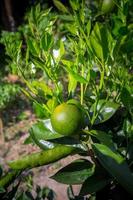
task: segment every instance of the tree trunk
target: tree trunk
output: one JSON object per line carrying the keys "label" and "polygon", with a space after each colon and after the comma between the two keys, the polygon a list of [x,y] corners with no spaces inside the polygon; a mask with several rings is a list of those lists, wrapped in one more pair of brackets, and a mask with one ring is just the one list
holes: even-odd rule
{"label": "tree trunk", "polygon": [[12,5],[12,1],[10,0],[3,0],[3,2],[1,2],[2,6],[2,20],[6,29],[10,31],[14,31],[16,30],[14,17],[13,16]]}
{"label": "tree trunk", "polygon": [[3,129],[3,122],[2,117],[0,112],[0,142],[1,144],[5,142],[5,139]]}

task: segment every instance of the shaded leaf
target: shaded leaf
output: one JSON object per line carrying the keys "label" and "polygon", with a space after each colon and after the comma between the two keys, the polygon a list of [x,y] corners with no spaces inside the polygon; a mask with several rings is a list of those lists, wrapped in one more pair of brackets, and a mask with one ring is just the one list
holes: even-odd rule
{"label": "shaded leaf", "polygon": [[115,153],[109,148],[105,145],[99,144],[93,144],[93,149],[99,160],[104,168],[120,183],[125,189],[126,190],[132,195],[133,195],[133,175],[130,170],[128,166],[128,165],[125,160],[121,155],[117,153],[117,154]]}
{"label": "shaded leaf", "polygon": [[62,11],[60,12],[68,13],[68,9],[59,1],[57,0],[53,0],[54,5],[58,8],[58,10]]}
{"label": "shaded leaf", "polygon": [[129,88],[124,87],[122,90],[121,95],[121,99],[123,104],[129,109],[131,109],[133,106],[132,101],[133,103],[133,99],[132,94],[128,89]]}
{"label": "shaded leaf", "polygon": [[88,177],[86,181],[83,184],[80,191],[80,195],[84,195],[83,196],[85,195],[94,193],[102,189],[108,184],[110,183],[111,179],[111,178],[108,174],[104,169],[102,166],[98,165],[97,165],[95,169],[95,170],[94,174],[90,177]]}
{"label": "shaded leaf", "polygon": [[71,185],[76,184],[80,184],[84,182],[88,177],[92,176],[92,175],[94,172],[94,166],[90,161],[82,159],[78,159],[80,160],[77,160],[71,163],[67,166],[60,170],[54,175],[51,178],[57,181],[58,182],[65,184],[69,184]]}

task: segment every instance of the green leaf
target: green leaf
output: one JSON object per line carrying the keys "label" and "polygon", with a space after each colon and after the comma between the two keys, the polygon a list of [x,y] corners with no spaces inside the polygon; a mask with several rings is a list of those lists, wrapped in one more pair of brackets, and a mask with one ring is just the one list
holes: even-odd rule
{"label": "green leaf", "polygon": [[71,0],[69,1],[71,6],[73,10],[78,10],[80,7],[79,1],[77,0]]}
{"label": "green leaf", "polygon": [[103,61],[103,53],[102,49],[101,42],[100,43],[101,39],[100,30],[98,25],[97,22],[90,36],[90,43],[91,49],[94,55],[99,58]]}
{"label": "green leaf", "polygon": [[69,24],[71,23],[65,25],[65,26],[68,31],[73,35],[77,35],[78,33],[78,27],[74,24],[76,23],[73,23]]}
{"label": "green leaf", "polygon": [[36,144],[43,150],[47,149],[51,149],[55,147],[56,146],[58,145],[53,143],[55,142],[49,141],[47,140],[49,140],[57,138],[63,137],[63,136],[54,131],[52,127],[50,119],[46,119],[48,120],[44,120],[37,123],[33,125],[29,131],[30,135],[35,143]]}
{"label": "green leaf", "polygon": [[48,51],[52,46],[54,42],[53,37],[51,34],[47,33],[45,33],[43,37],[42,36],[40,44],[42,48],[44,51]]}
{"label": "green leaf", "polygon": [[73,67],[73,62],[69,60],[62,59],[61,61],[63,64],[64,65],[68,67],[69,69],[72,65]]}
{"label": "green leaf", "polygon": [[130,170],[128,165],[123,157],[117,153],[117,154],[115,153],[109,148],[105,145],[99,144],[93,144],[93,149],[99,160],[104,168],[120,183],[125,189],[126,190],[132,195],[133,195],[133,175]]}
{"label": "green leaf", "polygon": [[96,175],[94,175],[92,176],[86,180],[83,184],[81,189],[80,194],[82,196],[89,194],[91,194],[98,191],[102,189],[108,184],[110,183],[110,179],[108,178],[102,177],[99,175],[100,176]]}
{"label": "green leaf", "polygon": [[42,105],[37,102],[33,102],[33,109],[37,117],[41,119],[42,118],[46,117],[47,116],[46,112],[43,107]]}
{"label": "green leaf", "polygon": [[52,89],[43,81],[34,80],[32,81],[32,85],[38,92],[39,94],[39,91],[42,95],[47,96],[52,96],[53,94]]}
{"label": "green leaf", "polygon": [[33,144],[34,143],[32,137],[30,136],[26,138],[23,144],[27,145],[28,144]]}
{"label": "green leaf", "polygon": [[58,17],[63,20],[69,22],[73,22],[74,20],[73,16],[69,14],[70,15],[65,14],[67,15],[63,14],[65,15],[60,15],[59,13]]}
{"label": "green leaf", "polygon": [[34,39],[30,38],[27,39],[27,44],[30,52],[34,55],[38,56],[39,54],[39,49],[37,45],[37,44]]}
{"label": "green leaf", "polygon": [[129,138],[133,138],[133,124],[127,119],[125,119],[123,125],[123,129],[125,133],[125,136],[126,134]]}
{"label": "green leaf", "polygon": [[53,130],[50,119],[46,119],[46,120],[41,121],[33,125],[31,129],[29,130],[33,132],[31,133],[34,133],[35,137],[39,140],[41,139],[44,140],[48,140],[58,138],[63,136],[59,134]]}
{"label": "green leaf", "polygon": [[2,187],[0,187],[0,195],[1,197],[1,193],[5,193],[7,191]]}
{"label": "green leaf", "polygon": [[65,69],[77,82],[84,83],[84,84],[88,83],[88,80],[87,80],[82,76],[75,72],[71,69],[69,68],[65,68]]}
{"label": "green leaf", "polygon": [[27,196],[26,193],[27,192],[22,192],[17,199],[18,200],[32,200],[31,197]]}
{"label": "green leaf", "polygon": [[64,13],[68,13],[68,9],[59,1],[57,0],[53,0],[54,5],[58,8],[58,10]]}
{"label": "green leaf", "polygon": [[32,55],[31,59],[35,66],[38,68],[42,69],[42,72],[43,70],[46,74],[48,78],[49,77],[49,73],[48,70],[45,65],[45,62],[41,60],[41,59],[36,56],[34,56]]}
{"label": "green leaf", "polygon": [[93,30],[90,36],[90,43],[91,49],[94,55],[98,58],[103,62],[105,63],[105,61],[106,61],[108,57],[110,52],[109,51],[109,42],[110,34],[107,28],[104,26],[98,23],[95,24],[97,25],[95,25]]}
{"label": "green leaf", "polygon": [[56,98],[51,98],[53,99],[49,99],[46,104],[47,104],[48,110],[49,108],[51,115],[58,104],[58,102]]}
{"label": "green leaf", "polygon": [[89,20],[86,26],[87,33],[88,37],[90,35],[91,27],[91,21]]}
{"label": "green leaf", "polygon": [[70,74],[69,73],[68,78],[69,78],[68,89],[69,94],[72,92],[74,92],[77,86],[77,82],[74,77]]}
{"label": "green leaf", "polygon": [[15,179],[21,172],[17,170],[13,170],[9,172],[0,178],[0,188],[4,188],[8,187],[11,183],[15,181]]}
{"label": "green leaf", "polygon": [[54,139],[48,140],[54,144],[63,145],[75,147],[75,148],[80,149],[83,151],[87,151],[88,149],[86,145],[84,144],[79,140],[73,137],[63,136],[65,137],[62,137]]}
{"label": "green leaf", "polygon": [[133,102],[132,92],[129,92],[131,91],[127,88],[125,86],[122,90],[121,95],[121,99],[123,104],[129,109],[133,108],[133,107],[132,101]]}
{"label": "green leaf", "polygon": [[67,166],[58,171],[56,174],[51,177],[53,179],[60,183],[73,185],[74,184],[80,184],[84,182],[87,178],[93,175],[94,171],[94,165],[89,161],[84,159],[80,159],[78,160],[77,160],[73,162]]}
{"label": "green leaf", "polygon": [[97,104],[95,102],[92,106],[90,110],[90,112],[94,113],[96,108],[96,118],[94,123],[97,124],[102,123],[106,121],[112,117],[115,113],[119,107],[120,105],[114,102],[103,100],[99,100]]}
{"label": "green leaf", "polygon": [[102,189],[108,184],[109,184],[112,179],[104,169],[102,166],[98,165],[96,165],[94,174],[86,179],[81,188],[80,193],[81,196],[85,196],[85,195],[94,193]]}
{"label": "green leaf", "polygon": [[133,140],[129,145],[127,151],[127,157],[132,163],[133,159]]}
{"label": "green leaf", "polygon": [[116,151],[114,144],[112,140],[111,135],[108,134],[102,131],[97,130],[93,130],[87,131],[89,130],[84,130],[84,132],[91,135],[92,136],[97,138],[102,144],[106,145],[111,148],[111,149]]}

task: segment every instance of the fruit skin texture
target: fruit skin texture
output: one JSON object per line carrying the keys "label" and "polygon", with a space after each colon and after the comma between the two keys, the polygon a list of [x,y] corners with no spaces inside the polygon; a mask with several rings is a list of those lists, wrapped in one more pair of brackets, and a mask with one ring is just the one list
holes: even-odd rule
{"label": "fruit skin texture", "polygon": [[114,4],[113,0],[103,0],[101,8],[101,10],[104,14],[105,13],[111,12],[114,7],[115,4]]}
{"label": "fruit skin texture", "polygon": [[82,113],[80,109],[75,105],[71,104],[63,103],[58,106],[57,106],[51,116],[51,122],[53,129],[57,132],[62,135],[68,136],[70,135],[77,134],[77,131],[81,128],[82,120]]}

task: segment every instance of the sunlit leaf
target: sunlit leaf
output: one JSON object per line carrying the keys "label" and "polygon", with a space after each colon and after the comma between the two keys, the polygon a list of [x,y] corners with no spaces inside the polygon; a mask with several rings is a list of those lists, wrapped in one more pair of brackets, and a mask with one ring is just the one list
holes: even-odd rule
{"label": "sunlit leaf", "polygon": [[102,123],[106,121],[112,117],[115,113],[119,107],[120,105],[114,102],[103,100],[99,100],[98,103],[94,103],[91,108],[90,111],[91,112],[93,113],[96,112],[96,116],[97,115],[94,123],[97,124]]}
{"label": "sunlit leaf", "polygon": [[41,46],[44,51],[48,51],[52,46],[53,42],[54,42],[53,37],[51,34],[47,33],[45,33],[41,40]]}

